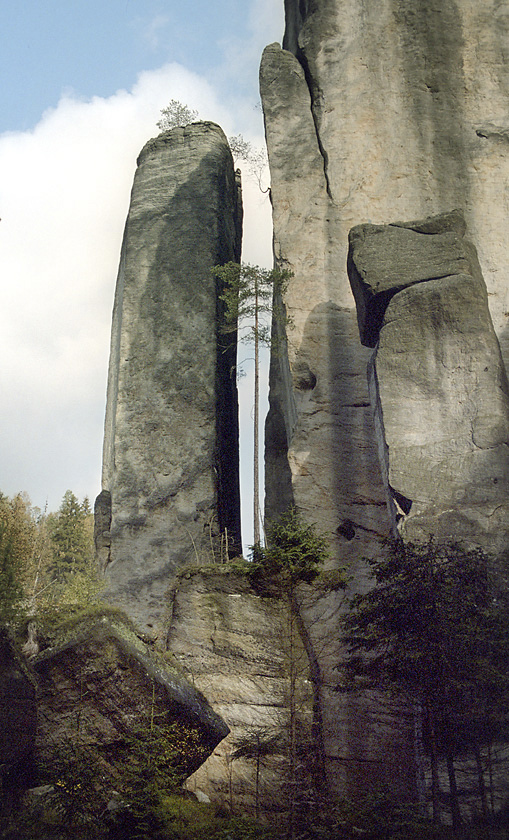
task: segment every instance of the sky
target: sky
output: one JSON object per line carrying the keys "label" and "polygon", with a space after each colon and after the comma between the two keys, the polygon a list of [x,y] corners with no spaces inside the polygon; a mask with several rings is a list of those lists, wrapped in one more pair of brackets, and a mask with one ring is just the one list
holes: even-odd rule
{"label": "sky", "polygon": [[[203,118],[219,123],[228,135],[241,134],[255,146],[263,146],[263,124],[258,91],[258,65],[264,45],[283,39],[283,0],[115,0],[2,0],[0,36],[0,373],[0,491],[10,496],[23,490],[40,509],[56,510],[67,488],[92,502],[99,493],[111,314],[121,241],[138,153],[148,139],[156,135],[160,111],[173,98],[185,103]],[[253,178],[244,171],[244,261],[271,267],[271,206]],[[249,496],[251,387],[249,374],[240,381],[243,478],[243,496]],[[249,542],[249,513],[244,523],[245,541]]]}

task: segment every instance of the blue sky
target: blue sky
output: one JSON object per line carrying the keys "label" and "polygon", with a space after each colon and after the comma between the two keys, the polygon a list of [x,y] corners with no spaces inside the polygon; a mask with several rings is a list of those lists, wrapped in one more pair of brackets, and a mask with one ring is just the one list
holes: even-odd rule
{"label": "blue sky", "polygon": [[[27,491],[35,505],[55,510],[67,488],[93,500],[99,489],[111,309],[121,240],[138,151],[157,130],[158,113],[172,99],[179,99],[200,112],[200,117],[220,123],[228,135],[241,133],[256,146],[263,144],[263,124],[258,102],[258,64],[263,46],[283,37],[283,0],[272,0],[178,0],[26,0],[2,0],[0,23],[0,280],[3,300],[0,309],[0,393],[0,490],[6,494]],[[248,173],[244,173],[245,228],[244,260],[269,265],[271,260],[270,205]],[[251,405],[248,376],[243,381],[243,424],[248,424]]]}
{"label": "blue sky", "polygon": [[[79,98],[112,96],[119,88],[131,89],[140,70],[154,70],[169,62],[178,62],[193,72],[204,75],[222,85],[226,95],[256,95],[256,67],[252,67],[253,51],[249,49],[257,30],[265,29],[256,20],[258,11],[266,13],[270,3],[254,4],[246,0],[214,0],[213,4],[200,0],[183,3],[171,0],[71,0],[3,0],[0,35],[0,65],[2,84],[0,99],[0,130],[28,130],[39,120],[44,109],[57,103],[63,91],[71,91]],[[244,66],[239,73],[237,60],[241,55]],[[281,19],[280,12],[274,15],[274,20]],[[280,22],[275,27],[280,38]]]}

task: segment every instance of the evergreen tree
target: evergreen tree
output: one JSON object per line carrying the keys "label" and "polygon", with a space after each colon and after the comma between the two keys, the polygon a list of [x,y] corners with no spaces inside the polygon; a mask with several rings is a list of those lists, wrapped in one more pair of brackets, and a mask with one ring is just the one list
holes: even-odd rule
{"label": "evergreen tree", "polygon": [[24,609],[24,601],[27,578],[27,570],[33,555],[35,536],[35,526],[29,501],[24,495],[18,494],[11,499],[0,493],[0,621],[8,622],[20,617]]}
{"label": "evergreen tree", "polygon": [[224,307],[222,333],[236,335],[240,341],[253,346],[254,354],[254,407],[253,412],[254,426],[253,433],[254,449],[253,472],[253,524],[255,545],[260,544],[259,462],[259,398],[260,346],[266,346],[275,349],[275,333],[271,331],[270,315],[273,314],[279,325],[286,326],[289,322],[283,307],[280,302],[291,275],[290,271],[277,269],[270,270],[248,264],[230,262],[223,266],[214,266],[213,273],[221,289],[220,299]]}
{"label": "evergreen tree", "polygon": [[[434,819],[440,820],[439,758],[444,757],[447,763],[453,823],[459,823],[460,817],[454,759],[468,751],[479,754],[480,746],[502,736],[505,727],[508,690],[509,641],[507,637],[507,616],[490,589],[488,557],[480,550],[467,551],[452,543],[440,545],[431,540],[422,545],[394,541],[385,559],[370,562],[375,586],[365,594],[354,596],[350,603],[351,611],[345,618],[346,640],[351,656],[346,668],[354,685],[395,691],[410,699],[414,707],[421,709],[431,766]],[[482,768],[478,765],[478,790],[482,804],[484,785]]]}
{"label": "evergreen tree", "polygon": [[93,535],[91,521],[92,516],[87,498],[81,504],[71,491],[67,490],[57,513],[48,516],[48,526],[53,552],[53,559],[52,566],[55,577],[61,582],[65,581],[68,573],[84,572],[88,570],[93,561]]}
{"label": "evergreen tree", "polygon": [[[298,824],[306,813],[309,818],[311,803],[320,803],[326,788],[322,723],[320,707],[321,676],[312,666],[312,645],[301,615],[298,592],[300,584],[309,584],[316,580],[329,554],[326,539],[317,532],[314,525],[305,523],[296,509],[292,508],[268,526],[266,546],[253,545],[252,560],[248,574],[255,587],[274,587],[287,604],[287,622],[285,642],[286,653],[288,722],[282,740],[285,745],[288,759],[288,802],[289,820],[287,837],[292,840],[298,836]],[[310,741],[303,738],[299,705],[299,682],[310,677],[313,687],[313,721]],[[250,740],[239,746],[252,750],[251,755],[257,760],[257,775],[264,750],[270,751],[272,741],[262,734],[259,740]],[[345,570],[340,570],[336,584],[339,589],[346,586]]]}

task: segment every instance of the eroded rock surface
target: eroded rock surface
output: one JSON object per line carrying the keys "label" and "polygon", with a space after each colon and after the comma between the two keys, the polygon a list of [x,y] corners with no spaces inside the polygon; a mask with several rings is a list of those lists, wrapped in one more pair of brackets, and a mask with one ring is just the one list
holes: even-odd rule
{"label": "eroded rock surface", "polygon": [[[79,737],[80,742],[94,746],[104,758],[104,768],[113,780],[125,758],[125,743],[135,728],[149,727],[152,716],[158,721],[164,715],[194,728],[199,734],[199,741],[206,754],[212,752],[218,742],[228,734],[228,728],[176,665],[151,651],[135,633],[127,621],[112,615],[94,615],[61,628],[51,647],[44,649],[34,660],[33,665],[38,685],[38,707],[39,723],[36,742],[38,761],[51,767],[52,757],[68,743]],[[196,763],[185,768],[188,775],[196,769]]]}
{"label": "eroded rock surface", "polygon": [[[348,232],[360,224],[386,225],[389,220],[424,218],[462,210],[486,283],[491,314],[503,355],[509,359],[507,320],[509,288],[509,241],[505,234],[509,176],[507,117],[509,70],[506,45],[509,26],[505,5],[497,2],[385,0],[375,4],[365,0],[285,0],[286,30],[283,43],[267,46],[262,59],[260,81],[271,175],[275,256],[281,265],[294,271],[285,302],[295,327],[287,335],[287,354],[272,358],[266,450],[266,513],[271,516],[293,503],[329,537],[333,564],[348,564],[354,589],[367,586],[362,556],[376,556],[394,524],[387,514],[385,459],[380,463],[377,450],[379,416],[373,416],[365,375],[371,353],[358,339],[356,309],[347,274]],[[323,706],[330,771],[342,791],[356,788],[368,764],[384,773],[383,755],[376,755],[376,711],[336,692],[334,666],[343,654],[338,639],[341,601],[332,596],[310,612],[308,621],[324,679]],[[387,312],[404,298],[417,304],[423,294],[421,280],[432,280],[442,256],[416,248],[418,230],[404,232],[407,261],[412,256],[415,272],[410,287],[397,294]],[[446,276],[457,276],[458,266],[468,279],[450,293],[478,300],[481,290],[460,232],[453,229],[443,233],[451,260]],[[398,266],[393,277],[386,276],[378,289],[364,278],[357,288],[361,324],[385,306],[398,285]],[[480,356],[492,360],[479,371],[479,381],[489,374],[499,406],[501,369],[493,331]],[[475,531],[481,519],[493,534],[505,513],[504,505],[495,504],[466,517]],[[464,534],[465,489],[447,511],[447,535]],[[457,388],[440,378],[445,394],[443,408],[458,414],[450,395]],[[470,478],[473,499],[477,492],[478,468],[463,466],[463,479]],[[495,450],[478,451],[474,442],[471,457],[487,465]],[[393,261],[392,237],[401,236],[392,230],[383,234]],[[467,352],[477,353],[474,340],[459,363],[473,366]],[[493,465],[484,469],[481,485],[493,467],[493,480],[501,481]],[[461,252],[451,256],[450,239],[456,240]],[[446,439],[451,433],[451,418],[443,422]],[[400,495],[401,510],[406,514],[409,500]],[[503,445],[497,431],[498,453],[505,460]],[[427,529],[437,527],[437,519],[431,518]],[[367,343],[376,342],[377,326]],[[414,330],[421,329],[415,313]]]}
{"label": "eroded rock surface", "polygon": [[359,322],[364,344],[377,345],[370,368],[383,471],[386,477],[392,512],[408,537],[466,539],[498,554],[506,549],[509,526],[509,392],[505,370],[489,312],[486,287],[471,243],[463,237],[464,228],[455,215],[400,225],[376,226],[362,225],[353,229],[350,238],[350,276],[359,306]]}
{"label": "eroded rock surface", "polygon": [[148,630],[161,626],[166,590],[176,569],[198,556],[202,562],[209,561],[220,534],[227,530],[230,542],[240,545],[237,396],[235,379],[231,375],[236,353],[220,332],[220,305],[211,267],[240,258],[241,200],[228,143],[220,127],[212,123],[198,123],[169,131],[148,142],[139,156],[124,237],[114,305],[103,462],[103,491],[99,504],[98,551],[108,579],[108,597]]}
{"label": "eroded rock surface", "polygon": [[[296,675],[293,703],[298,719],[300,737],[303,743],[310,740],[313,693],[307,656],[300,637],[294,633],[291,646],[287,601],[276,595],[260,595],[249,583],[246,577],[220,566],[215,568],[190,570],[179,576],[173,594],[168,646],[182,667],[231,730],[230,735],[218,745],[214,753],[187,782],[189,789],[205,792],[211,799],[256,815],[258,809],[270,820],[277,819],[286,812],[288,788],[288,752],[291,667]],[[233,758],[243,739],[251,743],[251,758]],[[257,748],[262,767],[257,791],[256,774]],[[308,747],[309,759],[313,760],[313,750]]]}

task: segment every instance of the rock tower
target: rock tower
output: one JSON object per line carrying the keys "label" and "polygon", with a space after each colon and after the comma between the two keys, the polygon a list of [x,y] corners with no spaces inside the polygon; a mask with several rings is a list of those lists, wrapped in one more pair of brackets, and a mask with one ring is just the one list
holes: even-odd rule
{"label": "rock tower", "polygon": [[[287,353],[272,358],[266,440],[266,514],[271,518],[293,503],[330,538],[332,565],[348,565],[354,591],[366,587],[365,557],[376,557],[396,527],[412,539],[434,533],[505,552],[509,530],[508,393],[503,358],[509,359],[509,240],[505,234],[509,178],[507,102],[509,87],[507,6],[495,0],[479,3],[468,0],[285,0],[286,26],[283,43],[267,46],[261,59],[260,82],[270,166],[276,262],[294,273],[284,302],[294,325],[287,335]],[[344,796],[385,780],[403,791],[412,763],[410,741],[398,743],[388,715],[382,726],[376,703],[340,693],[335,666],[343,654],[337,640],[341,598],[332,594],[319,600],[306,618],[319,661],[324,735],[331,784]]]}
{"label": "rock tower", "polygon": [[238,459],[238,415],[236,382],[231,372],[235,365],[236,349],[227,345],[220,331],[221,311],[220,294],[210,268],[240,258],[242,215],[240,191],[226,137],[217,124],[202,122],[171,130],[148,142],[139,155],[124,236],[114,304],[103,458],[103,489],[96,503],[96,543],[108,583],[108,597],[149,630],[162,624],[168,586],[176,569],[189,562],[210,562],[222,539],[240,546],[240,521]]}

